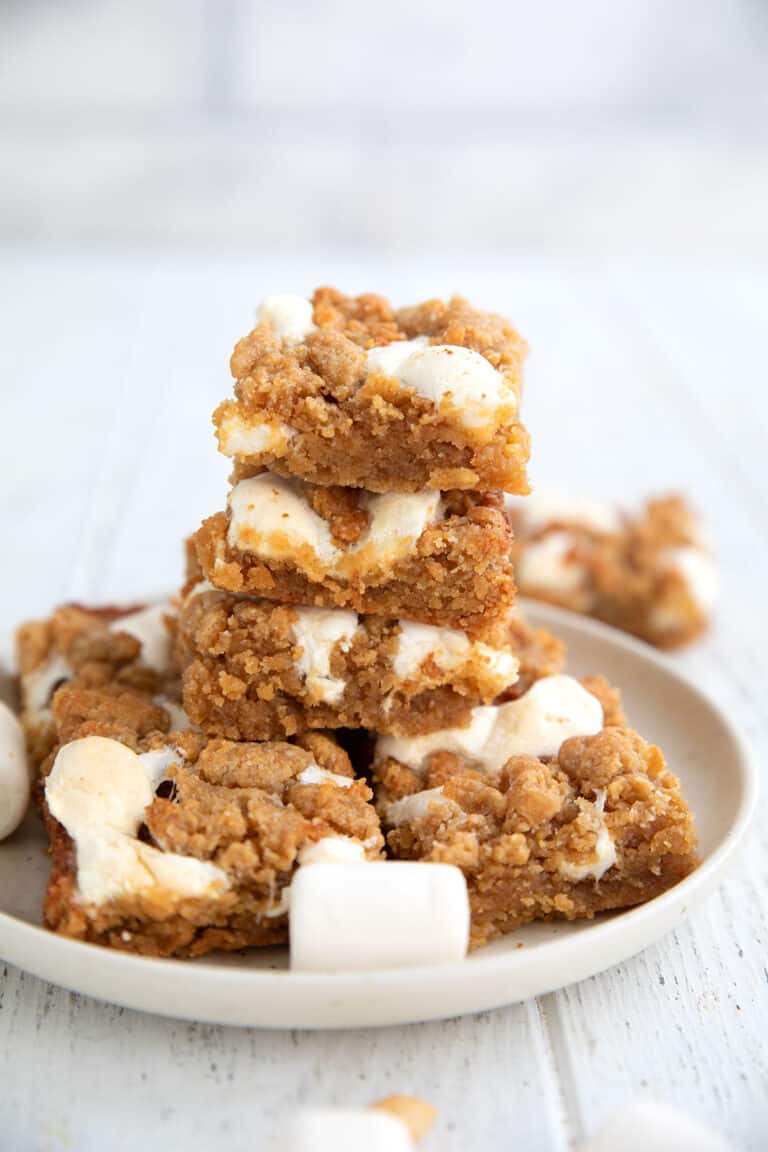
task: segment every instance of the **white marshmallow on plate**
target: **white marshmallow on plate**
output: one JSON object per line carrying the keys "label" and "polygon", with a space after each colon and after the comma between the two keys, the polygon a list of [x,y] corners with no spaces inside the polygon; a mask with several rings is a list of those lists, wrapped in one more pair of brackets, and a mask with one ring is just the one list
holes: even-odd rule
{"label": "white marshmallow on plate", "polygon": [[639,1099],[619,1109],[615,1117],[594,1136],[578,1146],[578,1152],[646,1152],[650,1148],[656,1152],[735,1152],[734,1146],[718,1133],[678,1109],[655,1100]]}
{"label": "white marshmallow on plate", "polygon": [[407,1128],[404,1123],[393,1115],[371,1109],[329,1109],[309,1110],[292,1117],[274,1145],[275,1151],[286,1152],[411,1152],[414,1146]]}
{"label": "white marshmallow on plate", "polygon": [[30,794],[30,781],[25,739],[22,729],[16,717],[4,702],[0,702],[0,840],[4,839],[14,832],[23,819],[28,805]]}
{"label": "white marshmallow on plate", "polygon": [[469,905],[465,879],[460,870],[450,864],[399,862],[371,862],[363,866],[321,861],[299,869],[291,883],[290,932],[291,967],[295,970],[324,971],[386,969],[458,962],[466,955],[469,936]]}

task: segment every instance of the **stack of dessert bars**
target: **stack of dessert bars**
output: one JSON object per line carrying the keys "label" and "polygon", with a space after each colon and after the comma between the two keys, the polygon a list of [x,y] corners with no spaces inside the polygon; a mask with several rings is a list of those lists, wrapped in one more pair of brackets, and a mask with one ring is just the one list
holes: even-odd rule
{"label": "stack of dessert bars", "polygon": [[[270,296],[231,358],[236,390],[214,413],[219,449],[234,462],[226,508],[203,522],[188,549],[188,579],[178,601],[161,615],[172,650],[153,671],[129,613],[103,620],[82,607],[22,629],[19,648],[29,730],[37,733],[41,799],[55,851],[45,919],[54,930],[126,949],[177,956],[286,940],[290,882],[297,868],[318,860],[404,859],[455,864],[467,880],[474,947],[536,918],[580,917],[645,901],[673,884],[696,866],[691,814],[660,751],[628,727],[617,692],[599,675],[580,681],[562,673],[564,647],[546,631],[529,627],[514,607],[512,540],[503,494],[527,494],[528,437],[519,416],[525,342],[503,318],[477,311],[460,298],[395,310],[379,295],[348,296],[323,288],[312,298]],[[127,781],[119,810],[94,780],[107,778]],[[72,796],[99,794],[102,816]]]}

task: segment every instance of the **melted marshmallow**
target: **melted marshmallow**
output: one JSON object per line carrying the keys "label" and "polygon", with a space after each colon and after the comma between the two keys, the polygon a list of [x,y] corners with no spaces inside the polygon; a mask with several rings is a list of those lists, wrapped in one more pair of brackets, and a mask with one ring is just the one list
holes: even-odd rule
{"label": "melted marshmallow", "polygon": [[311,331],[315,330],[313,319],[313,306],[310,300],[302,296],[291,294],[278,294],[268,296],[261,302],[256,311],[257,324],[269,323],[277,336],[288,344],[301,343]]}
{"label": "melted marshmallow", "polygon": [[541,538],[527,543],[518,561],[516,574],[521,589],[530,588],[553,593],[566,593],[579,590],[584,583],[585,573],[583,566],[569,559],[569,553],[573,549],[575,541],[573,535],[566,531],[549,532]]}
{"label": "melted marshmallow", "polygon": [[493,648],[482,642],[472,642],[466,634],[457,630],[400,620],[397,641],[397,649],[392,662],[393,671],[398,679],[405,680],[416,677],[425,661],[430,659],[441,672],[450,672],[464,665],[483,663],[487,666],[488,675],[498,680],[499,691],[515,682],[518,669],[518,662],[511,652]]}
{"label": "melted marshmallow", "polygon": [[472,710],[469,727],[448,729],[417,737],[379,737],[376,748],[376,759],[393,758],[419,772],[431,754],[440,751],[453,752],[463,756],[487,772],[498,771],[513,755],[554,756],[569,737],[593,735],[603,727],[603,712],[599,701],[582,687],[577,680],[565,675],[556,675],[540,679],[519,699],[499,705],[480,706]]}
{"label": "melted marshmallow", "polygon": [[334,773],[313,764],[306,767],[297,777],[297,782],[304,785],[315,784],[332,783],[343,788],[349,788],[354,782],[353,778]]}
{"label": "melted marshmallow", "polygon": [[246,421],[235,411],[230,411],[222,418],[218,431],[218,439],[221,452],[228,457],[247,457],[268,454],[278,457],[284,454],[289,441],[294,434],[294,430],[282,421],[276,420],[252,418]]}
{"label": "melted marshmallow", "polygon": [[443,807],[453,806],[453,802],[444,797],[444,788],[440,786],[418,792],[388,803],[385,809],[385,815],[386,823],[394,827],[421,819],[427,815],[432,805],[437,804]]}
{"label": "melted marshmallow", "polygon": [[329,836],[314,842],[307,843],[300,848],[298,856],[299,865],[304,865],[321,862],[358,863],[366,861],[365,847],[362,842],[351,837],[341,836]]}
{"label": "melted marshmallow", "polygon": [[703,613],[708,613],[713,607],[717,591],[717,580],[715,568],[712,559],[705,551],[693,546],[683,546],[665,550],[660,557],[660,563],[663,568],[673,570],[678,573],[685,582],[692,600]]}
{"label": "melted marshmallow", "polygon": [[517,408],[516,397],[501,374],[480,353],[455,345],[430,345],[423,337],[411,341],[399,342],[370,350],[367,355],[368,371],[380,371],[397,378],[406,387],[434,403],[437,408],[448,407],[458,413],[464,426],[479,428],[497,420],[500,410]]}
{"label": "melted marshmallow", "polygon": [[602,815],[606,798],[606,790],[599,790],[594,805],[599,823],[595,846],[595,856],[593,862],[582,864],[574,864],[565,862],[560,865],[560,873],[576,883],[589,878],[598,880],[616,863],[617,855],[615,844],[608,830]]}
{"label": "melted marshmallow", "polygon": [[141,643],[140,662],[160,673],[167,672],[171,664],[171,638],[164,618],[174,611],[168,602],[163,602],[119,618],[110,625],[110,630],[114,632],[123,632],[132,636]]}
{"label": "melted marshmallow", "polygon": [[364,494],[360,504],[370,517],[367,527],[355,543],[343,549],[334,541],[328,523],[311,508],[301,482],[264,473],[238,483],[232,490],[229,500],[231,513],[228,535],[229,546],[273,560],[288,561],[311,578],[320,579],[329,574],[345,580],[351,575],[394,563],[410,552],[426,528],[437,521],[442,513],[442,501],[439,492]]}
{"label": "melted marshmallow", "polygon": [[346,651],[358,626],[358,615],[353,612],[333,609],[329,610],[309,607],[294,608],[297,618],[293,625],[294,638],[301,651],[295,663],[305,678],[307,693],[314,702],[337,704],[341,699],[346,688],[345,680],[331,677],[330,662],[332,653],[337,644],[341,645],[342,651]]}
{"label": "melted marshmallow", "polygon": [[75,843],[77,852],[77,879],[80,898],[83,902],[97,905],[118,897],[145,892],[159,886],[181,897],[201,896],[226,888],[229,882],[226,874],[210,863],[172,853],[165,853],[136,839],[146,808],[151,804],[158,775],[163,773],[161,758],[156,754],[139,755],[117,741],[99,737],[87,737],[63,746],[59,751],[45,786],[46,798],[50,812],[64,827]]}
{"label": "melted marshmallow", "polygon": [[53,656],[44,664],[21,677],[22,704],[25,711],[31,713],[46,713],[50,704],[54,687],[60,682],[69,680],[73,673],[73,669],[63,656],[57,654]]}

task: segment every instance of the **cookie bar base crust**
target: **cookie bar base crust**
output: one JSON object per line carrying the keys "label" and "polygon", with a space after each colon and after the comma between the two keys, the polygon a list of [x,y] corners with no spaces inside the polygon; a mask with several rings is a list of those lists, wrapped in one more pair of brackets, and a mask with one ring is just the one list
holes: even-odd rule
{"label": "cookie bar base crust", "polygon": [[526,343],[502,318],[477,311],[459,297],[447,303],[433,301],[395,312],[381,296],[346,297],[332,289],[319,289],[314,298],[314,321],[318,328],[297,346],[283,346],[268,326],[259,326],[237,344],[231,360],[236,400],[223,402],[213,417],[222,441],[222,430],[233,418],[247,427],[274,423],[288,425],[292,434],[277,448],[237,457],[243,462],[318,484],[360,487],[373,491],[417,491],[423,488],[501,490],[524,495],[528,490],[525,469],[529,453],[528,433],[516,420],[495,430],[469,428],[440,414],[433,403],[378,372],[367,376],[364,349],[402,339],[425,336],[440,344],[453,344],[481,353],[518,393]]}
{"label": "cookie bar base crust", "polygon": [[[180,898],[162,887],[137,894],[127,894],[97,907],[83,904],[78,897],[76,846],[63,827],[44,809],[54,859],[43,911],[46,926],[63,935],[143,955],[191,957],[216,949],[226,950],[286,943],[288,914],[281,907],[281,892],[290,882],[301,847],[328,836],[348,836],[365,843],[371,859],[376,857],[383,843],[367,783],[355,778],[349,758],[335,742],[318,732],[303,739],[303,747],[286,744],[235,744],[188,732],[173,736],[179,758],[157,790],[138,837],[146,844],[215,864],[230,876],[231,886],[211,897]],[[134,703],[127,704],[70,686],[56,697],[60,726],[76,739],[93,734],[118,740],[139,753],[168,747],[162,733],[146,730],[153,720],[149,713],[139,717]],[[331,782],[299,783],[297,776],[311,764],[354,781],[347,788]]]}
{"label": "cookie bar base crust", "polygon": [[514,582],[510,553],[511,537],[506,519],[494,497],[467,499],[457,492],[446,495],[447,507],[457,509],[436,525],[425,530],[410,554],[386,570],[373,571],[343,580],[330,575],[321,581],[311,579],[290,562],[272,561],[231,547],[227,539],[229,516],[222,512],[205,520],[195,537],[198,561],[206,578],[218,588],[234,593],[256,595],[289,603],[351,609],[360,613],[419,619],[427,623],[475,632],[483,630],[514,598]]}
{"label": "cookie bar base crust", "polygon": [[[472,707],[497,695],[498,687],[483,661],[471,662],[455,672],[445,672],[428,662],[414,679],[398,679],[391,670],[398,643],[398,622],[373,616],[360,618],[360,625],[348,644],[335,646],[330,657],[329,675],[344,684],[339,699],[331,704],[313,697],[297,661],[299,648],[294,634],[295,610],[269,601],[244,600],[219,592],[195,593],[184,602],[179,617],[178,658],[183,671],[183,705],[192,722],[207,731],[233,739],[279,739],[308,729],[368,727],[380,732],[418,733],[466,723]],[[506,630],[502,625],[484,637],[488,645],[504,646]]]}
{"label": "cookie bar base crust", "polygon": [[[376,766],[378,808],[385,817],[388,803],[417,791],[442,787],[440,802],[431,804],[425,815],[389,830],[386,841],[396,858],[439,861],[458,865],[467,877],[472,913],[472,943],[475,947],[537,919],[576,919],[645,902],[678,882],[696,868],[696,837],[690,812],[660,751],[630,729],[607,727],[595,736],[569,739],[549,762],[526,756],[512,757],[498,774],[485,774],[468,769],[455,754],[434,755],[425,777],[390,759]],[[593,874],[601,829],[607,830],[615,848],[615,863],[602,873]]]}

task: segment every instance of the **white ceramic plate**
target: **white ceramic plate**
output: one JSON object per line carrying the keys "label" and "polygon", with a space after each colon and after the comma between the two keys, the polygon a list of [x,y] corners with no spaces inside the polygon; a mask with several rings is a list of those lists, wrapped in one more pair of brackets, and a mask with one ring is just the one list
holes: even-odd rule
{"label": "white ceramic plate", "polygon": [[535,924],[479,951],[460,964],[438,967],[355,973],[304,974],[287,971],[287,951],[274,949],[188,961],[155,960],[119,953],[55,936],[38,926],[48,867],[43,834],[34,815],[0,849],[0,956],[50,982],[120,1005],[173,1017],[233,1025],[285,1028],[340,1028],[398,1024],[478,1012],[541,994],[594,974],[629,957],[674,928],[715,884],[745,831],[756,802],[756,775],[742,740],[715,705],[652,649],[604,626],[550,607],[528,604],[530,620],[550,626],[569,644],[569,670],[577,675],[601,672],[621,687],[630,719],[645,737],[660,744],[680,778],[697,819],[703,863],[697,871],[672,890],[640,908],[577,924]]}

